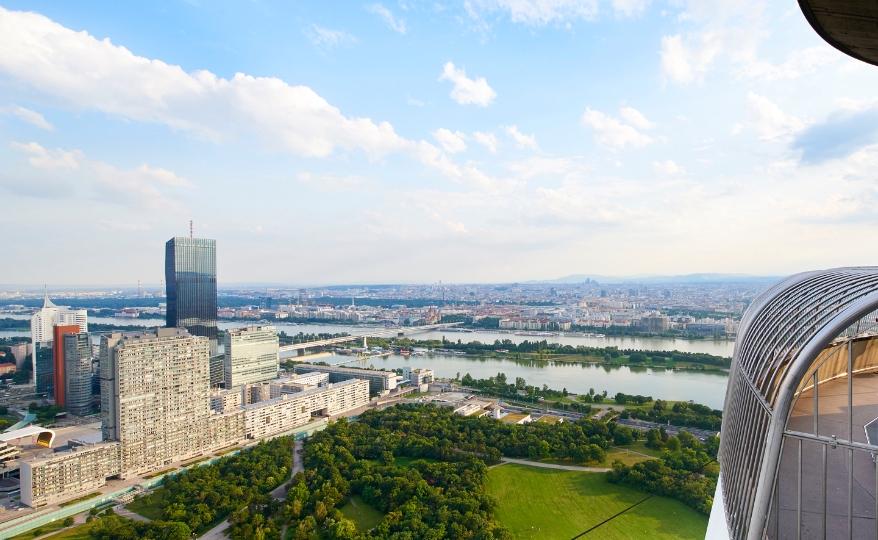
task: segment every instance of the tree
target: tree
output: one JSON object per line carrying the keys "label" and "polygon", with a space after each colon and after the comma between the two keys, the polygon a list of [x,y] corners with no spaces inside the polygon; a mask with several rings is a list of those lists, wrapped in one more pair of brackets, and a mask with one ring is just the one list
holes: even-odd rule
{"label": "tree", "polygon": [[613,437],[615,446],[622,446],[631,445],[635,441],[633,431],[630,427],[620,426],[616,428]]}
{"label": "tree", "polygon": [[527,385],[525,379],[521,377],[516,377],[515,383],[516,389],[521,390],[525,389]]}
{"label": "tree", "polygon": [[659,399],[657,399],[654,404],[653,406],[653,410],[660,412],[665,410],[667,405],[666,401]]}
{"label": "tree", "polygon": [[594,388],[590,388],[588,394],[592,396],[594,396],[595,392]]}
{"label": "tree", "polygon": [[630,362],[639,363],[647,362],[648,358],[645,354],[638,352],[637,353],[633,353],[629,356],[629,360]]}
{"label": "tree", "polygon": [[602,403],[604,398],[603,397],[602,395],[598,394],[597,394],[593,396],[592,399],[594,403]]}
{"label": "tree", "polygon": [[671,435],[666,442],[666,446],[669,452],[679,452],[681,447],[680,439]]}
{"label": "tree", "polygon": [[700,444],[696,438],[688,432],[681,430],[678,434],[678,438],[680,442],[682,448],[693,448],[697,450],[700,449]]}
{"label": "tree", "polygon": [[647,433],[647,440],[645,444],[647,448],[658,450],[664,446],[661,433],[658,429],[652,428]]}
{"label": "tree", "polygon": [[470,386],[473,384],[474,380],[468,372],[463,378],[461,382],[463,386]]}
{"label": "tree", "polygon": [[69,516],[64,519],[62,523],[64,527],[69,527],[73,525],[74,523],[74,518]]}

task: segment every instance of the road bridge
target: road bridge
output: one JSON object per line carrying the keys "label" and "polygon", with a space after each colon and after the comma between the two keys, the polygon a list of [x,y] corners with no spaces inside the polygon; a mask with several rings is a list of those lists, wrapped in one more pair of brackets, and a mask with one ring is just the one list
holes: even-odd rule
{"label": "road bridge", "polygon": [[306,349],[321,347],[360,340],[364,340],[364,348],[366,345],[366,339],[372,337],[385,337],[393,335],[396,337],[403,337],[405,334],[440,329],[455,326],[463,323],[460,322],[409,327],[403,327],[391,329],[386,329],[369,333],[327,339],[279,346],[279,353],[294,351],[298,351],[301,356]]}

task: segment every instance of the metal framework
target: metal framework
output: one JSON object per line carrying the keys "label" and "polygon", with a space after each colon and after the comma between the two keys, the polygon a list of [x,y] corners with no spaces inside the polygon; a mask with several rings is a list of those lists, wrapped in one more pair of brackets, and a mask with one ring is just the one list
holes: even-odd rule
{"label": "metal framework", "polygon": [[878,317],[878,267],[851,267],[798,274],[782,280],[758,297],[745,313],[735,348],[725,404],[720,452],[722,497],[729,536],[735,540],[773,538],[878,538],[877,475],[871,455],[878,452],[878,446],[870,444],[864,426],[878,416]]}

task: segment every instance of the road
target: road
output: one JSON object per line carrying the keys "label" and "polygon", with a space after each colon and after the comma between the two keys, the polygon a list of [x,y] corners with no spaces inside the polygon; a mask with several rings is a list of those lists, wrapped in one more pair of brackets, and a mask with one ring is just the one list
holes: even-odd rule
{"label": "road", "polygon": [[502,463],[511,463],[536,467],[563,470],[585,472],[606,472],[612,470],[608,468],[603,468],[585,467],[569,465],[560,465],[547,463],[543,463],[520,459],[506,458],[501,458]]}
{"label": "road", "polygon": [[219,524],[215,527],[208,531],[200,537],[203,540],[224,540],[227,538],[223,531],[228,528],[230,524],[229,524],[228,520],[225,520]]}
{"label": "road", "polygon": [[678,435],[681,430],[686,431],[698,439],[703,442],[710,436],[716,435],[718,431],[707,431],[695,428],[674,426],[654,423],[635,419],[617,419],[617,424],[639,429],[645,432],[653,428],[657,429],[664,427],[668,434],[674,436]]}

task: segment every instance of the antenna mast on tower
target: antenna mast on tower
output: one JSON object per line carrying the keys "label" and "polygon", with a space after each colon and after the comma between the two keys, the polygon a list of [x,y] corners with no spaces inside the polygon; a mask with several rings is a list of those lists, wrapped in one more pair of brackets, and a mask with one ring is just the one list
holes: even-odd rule
{"label": "antenna mast on tower", "polygon": [[190,238],[193,238],[193,220],[190,220]]}
{"label": "antenna mast on tower", "polygon": [[140,281],[139,278],[137,284],[138,293],[138,297],[139,299],[142,295],[141,294],[141,290]]}

